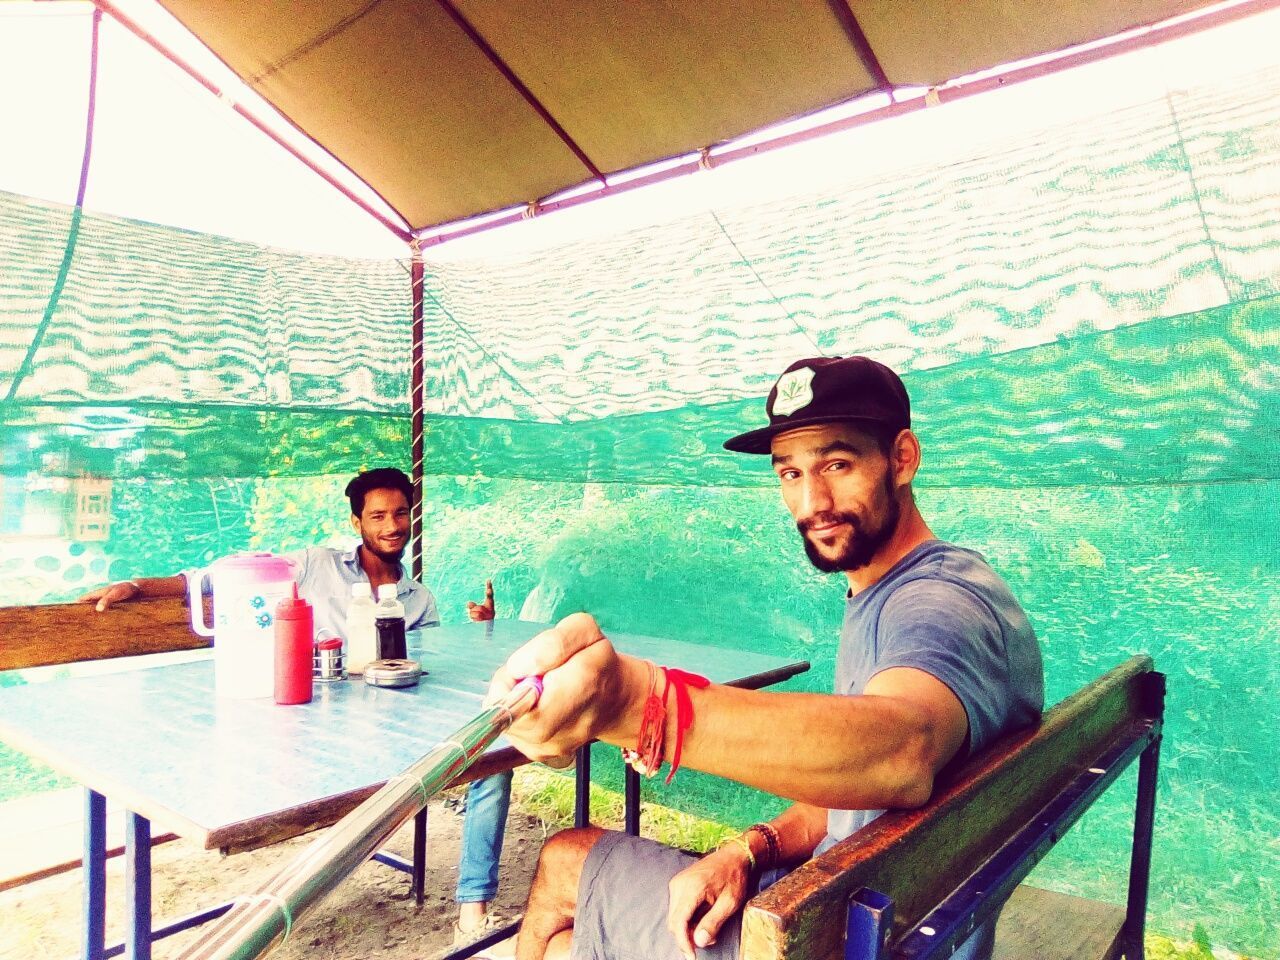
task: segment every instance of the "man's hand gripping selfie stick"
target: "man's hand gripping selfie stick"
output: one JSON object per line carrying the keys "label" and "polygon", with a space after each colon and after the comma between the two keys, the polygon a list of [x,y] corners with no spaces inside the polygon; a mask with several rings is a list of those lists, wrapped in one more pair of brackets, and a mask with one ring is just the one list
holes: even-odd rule
{"label": "man's hand gripping selfie stick", "polygon": [[376,851],[398,829],[472,764],[512,723],[535,707],[542,693],[542,677],[527,677],[519,682],[502,701],[487,708],[403,772],[391,780],[312,843],[258,891],[238,897],[230,910],[210,926],[202,939],[180,955],[180,960],[253,960],[288,938],[304,914]]}

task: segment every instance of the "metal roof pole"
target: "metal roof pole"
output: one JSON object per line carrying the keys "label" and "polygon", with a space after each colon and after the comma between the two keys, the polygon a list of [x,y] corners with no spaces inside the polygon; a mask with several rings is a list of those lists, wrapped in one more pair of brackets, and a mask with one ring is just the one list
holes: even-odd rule
{"label": "metal roof pole", "polygon": [[443,9],[469,39],[578,159],[590,172],[593,178],[605,183],[605,176],[592,160],[481,34],[449,0],[437,0],[437,4]]}
{"label": "metal roof pole", "polygon": [[828,0],[829,5],[845,32],[863,64],[876,82],[878,89],[887,92],[892,91],[893,87],[861,26],[847,0]]}
{"label": "metal roof pole", "polygon": [[410,537],[414,545],[412,559],[412,579],[422,581],[424,546],[422,541],[424,506],[423,473],[424,461],[424,407],[425,403],[424,336],[424,269],[419,247],[415,240],[412,244],[412,256],[410,267],[412,308],[411,381],[411,477],[414,495],[412,504]]}

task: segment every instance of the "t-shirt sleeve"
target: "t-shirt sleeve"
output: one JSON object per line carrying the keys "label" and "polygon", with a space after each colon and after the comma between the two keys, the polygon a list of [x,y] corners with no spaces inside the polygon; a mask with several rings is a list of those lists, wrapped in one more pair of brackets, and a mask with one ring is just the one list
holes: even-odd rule
{"label": "t-shirt sleeve", "polygon": [[964,706],[968,721],[968,735],[961,757],[975,753],[992,741],[1002,731],[1010,700],[1008,665],[1003,634],[999,622],[986,604],[967,589],[956,584],[937,580],[914,580],[898,588],[886,602],[881,613],[877,635],[877,672],[894,667],[911,667],[928,673],[947,685]]}

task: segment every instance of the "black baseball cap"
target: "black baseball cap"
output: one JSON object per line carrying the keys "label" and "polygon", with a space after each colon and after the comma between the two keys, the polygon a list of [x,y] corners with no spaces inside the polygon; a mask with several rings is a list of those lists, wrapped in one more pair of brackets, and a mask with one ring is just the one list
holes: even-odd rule
{"label": "black baseball cap", "polygon": [[773,436],[801,427],[840,421],[850,421],[879,424],[896,432],[910,427],[910,401],[902,381],[890,368],[866,356],[808,358],[792,363],[773,386],[766,401],[767,426],[731,438],[722,445],[730,451],[769,455]]}

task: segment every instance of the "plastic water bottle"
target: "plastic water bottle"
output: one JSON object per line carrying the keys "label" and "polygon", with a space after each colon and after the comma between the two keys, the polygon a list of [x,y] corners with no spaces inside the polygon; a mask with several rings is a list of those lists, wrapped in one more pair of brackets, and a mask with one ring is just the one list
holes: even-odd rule
{"label": "plastic water bottle", "polygon": [[290,596],[281,600],[275,609],[274,630],[274,699],[277,704],[288,705],[307,703],[312,699],[312,654],[314,627],[313,609],[309,603],[298,595],[297,584],[293,583]]}
{"label": "plastic water bottle", "polygon": [[397,598],[397,588],[395,584],[383,584],[378,587],[378,599],[375,623],[376,628],[378,653],[377,659],[405,659],[407,655],[405,612],[404,607]]}
{"label": "plastic water bottle", "polygon": [[368,663],[379,658],[375,623],[376,607],[370,585],[366,580],[351,584],[351,595],[346,617],[346,638],[347,648],[345,660],[346,669],[353,674],[361,673]]}

